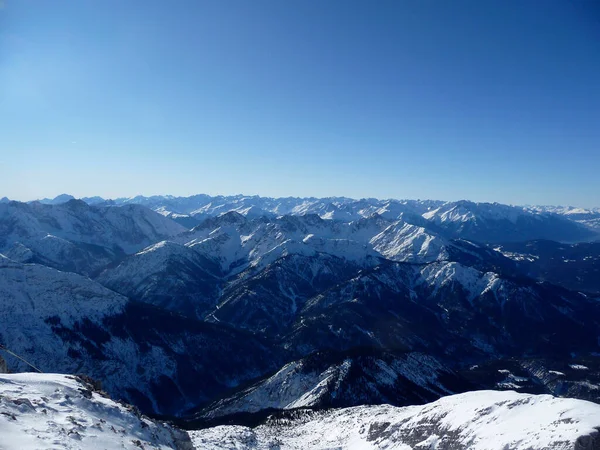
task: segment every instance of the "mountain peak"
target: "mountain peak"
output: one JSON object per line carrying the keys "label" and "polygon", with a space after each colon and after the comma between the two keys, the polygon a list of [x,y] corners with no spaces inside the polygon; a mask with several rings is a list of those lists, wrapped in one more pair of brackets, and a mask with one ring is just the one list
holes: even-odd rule
{"label": "mountain peak", "polygon": [[72,195],[64,193],[52,198],[53,199],[46,198],[39,200],[40,203],[53,205],[62,204],[74,199],[76,198],[72,196]]}

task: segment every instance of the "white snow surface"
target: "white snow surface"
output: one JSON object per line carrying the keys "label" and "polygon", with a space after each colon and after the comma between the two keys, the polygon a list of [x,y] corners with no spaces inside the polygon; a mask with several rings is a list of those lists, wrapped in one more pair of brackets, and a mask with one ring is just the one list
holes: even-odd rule
{"label": "white snow surface", "polygon": [[502,288],[505,282],[496,273],[490,272],[483,273],[471,267],[465,266],[455,262],[446,262],[442,263],[432,264],[426,266],[421,270],[421,274],[425,283],[436,291],[448,285],[453,285],[457,281],[468,294],[471,300],[488,292],[495,293]]}
{"label": "white snow surface", "polygon": [[370,242],[373,246],[374,250],[378,251],[381,255],[391,260],[424,263],[448,258],[447,248],[449,244],[446,240],[424,229],[424,228],[398,221],[392,224],[380,233],[373,237]]}
{"label": "white snow surface", "polygon": [[[11,323],[4,323],[2,328],[3,338],[13,343],[20,334],[37,333],[44,332],[38,327],[40,318],[58,317],[64,326],[70,326],[85,317],[93,322],[98,321],[108,315],[116,314],[122,311],[127,301],[126,298],[92,281],[88,278],[72,273],[59,271],[42,265],[32,264],[20,264],[0,254],[0,311],[3,317],[12,317]],[[48,329],[48,339],[54,334]]]}
{"label": "white snow surface", "polygon": [[[437,223],[465,223],[475,221],[499,221],[506,220],[515,223],[520,218],[540,218],[556,215],[581,224],[595,231],[600,231],[600,208],[587,209],[569,206],[515,206],[496,203],[479,203],[463,200],[450,202],[435,200],[407,200],[367,198],[358,200],[344,197],[312,198],[276,198],[238,195],[230,196],[211,196],[201,194],[188,197],[177,197],[168,195],[145,197],[118,198],[110,201],[115,205],[143,205],[167,217],[190,216],[200,220],[207,217],[214,217],[231,211],[235,211],[247,217],[271,217],[289,214],[294,215],[317,214],[323,219],[332,220],[354,221],[377,214],[388,220],[395,220],[407,215],[418,217]],[[40,202],[57,205],[73,197],[62,195],[53,200],[45,199]],[[102,203],[104,199],[96,197],[82,199],[91,205]],[[8,198],[3,202],[8,204]]]}
{"label": "white snow surface", "polygon": [[[121,288],[128,286],[134,286],[139,295],[145,289],[147,284],[153,281],[153,276],[161,273],[166,270],[169,262],[179,262],[182,264],[188,264],[194,267],[199,271],[206,272],[206,270],[202,267],[206,264],[200,254],[183,245],[167,241],[162,241],[146,248],[123,261],[115,268],[104,271],[96,280],[100,283],[106,286],[112,287],[120,285]],[[181,280],[187,280],[185,274],[180,273]]]}
{"label": "white snow surface", "polygon": [[[85,277],[72,273],[59,271],[42,265],[17,263],[0,254],[0,317],[11,318],[3,321],[1,330],[2,344],[42,370],[60,365],[62,371],[70,373],[111,373],[110,380],[105,387],[114,391],[124,386],[136,386],[142,391],[150,392],[150,381],[162,375],[171,376],[176,371],[173,363],[158,346],[146,353],[141,352],[134,341],[113,336],[103,344],[102,351],[105,358],[99,361],[88,357],[86,349],[76,342],[66,345],[52,325],[59,321],[61,327],[70,330],[85,321],[100,327],[105,317],[121,314],[129,299]],[[26,365],[14,359],[11,371],[29,370]],[[143,377],[135,373],[133,369],[137,364],[145,369]],[[81,352],[84,356],[71,356],[70,350]]]}
{"label": "white snow surface", "polygon": [[547,395],[520,394],[513,391],[476,391],[446,397],[426,405],[399,408],[387,405],[379,406],[364,406],[301,414],[299,418],[270,420],[254,429],[242,426],[222,426],[189,432],[196,449],[211,450],[235,449],[240,450],[277,448],[283,450],[318,449],[361,450],[370,449],[409,450],[413,449],[526,450],[542,449],[553,450],[572,450],[579,438],[595,434],[597,439],[600,426],[600,405],[580,400],[557,398]]}
{"label": "white snow surface", "polygon": [[20,374],[0,374],[0,450],[45,449],[136,449],[145,448],[159,449],[192,448],[185,433],[140,415],[131,407],[118,403],[88,388],[91,387],[72,376],[55,374],[22,373]]}
{"label": "white snow surface", "polygon": [[128,205],[121,207],[103,207],[89,206],[84,201],[74,200],[67,203],[52,205],[37,203],[25,203],[13,202],[0,204],[0,251],[18,242],[26,245],[33,241],[37,241],[50,235],[64,240],[104,246],[110,248],[116,244],[127,253],[134,253],[150,244],[185,231],[184,227],[165,217],[140,205]]}
{"label": "white snow surface", "polygon": [[497,203],[477,203],[468,201],[447,202],[438,208],[427,212],[421,215],[426,219],[436,223],[453,222],[468,222],[478,220],[507,220],[515,224],[521,216],[537,216],[534,212],[529,211],[522,207],[504,205]]}
{"label": "white snow surface", "polygon": [[[323,371],[305,369],[306,361],[302,360],[290,362],[270,377],[230,398],[220,400],[211,405],[205,417],[214,417],[242,412],[256,412],[266,408],[287,409],[318,406],[320,401],[329,395],[335,396],[340,386],[348,382],[347,378],[354,362],[350,358],[338,363],[332,364]],[[437,392],[450,393],[438,380],[438,375],[444,371],[444,367],[436,360],[430,356],[415,352],[391,363],[378,359],[374,359],[373,377],[378,379],[381,384],[394,385],[400,376],[434,393],[433,387]]]}
{"label": "white snow surface", "polygon": [[237,213],[230,212],[209,220],[189,232],[176,237],[175,241],[193,249],[212,259],[219,261],[224,271],[240,272],[249,267],[261,268],[276,259],[291,253],[296,253],[308,256],[318,253],[330,254],[358,264],[368,266],[371,258],[383,257],[397,261],[423,263],[447,259],[450,242],[436,234],[401,220],[391,221],[376,217],[348,222],[324,220],[315,215],[295,216],[285,216],[267,221],[259,219],[249,220]]}

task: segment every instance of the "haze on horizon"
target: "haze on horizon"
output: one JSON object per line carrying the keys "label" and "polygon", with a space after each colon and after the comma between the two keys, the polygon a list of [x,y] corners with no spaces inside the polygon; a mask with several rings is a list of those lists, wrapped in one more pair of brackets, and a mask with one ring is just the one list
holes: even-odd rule
{"label": "haze on horizon", "polygon": [[177,2],[143,1],[64,2],[56,0],[4,0],[0,12],[0,195],[27,201],[67,193],[79,197],[98,195],[107,198],[160,194],[258,194],[262,196],[407,198],[486,201],[513,204],[549,204],[600,207],[600,8],[596,2],[584,0],[539,2],[467,1],[327,1],[280,2],[272,0],[218,2],[183,0]]}

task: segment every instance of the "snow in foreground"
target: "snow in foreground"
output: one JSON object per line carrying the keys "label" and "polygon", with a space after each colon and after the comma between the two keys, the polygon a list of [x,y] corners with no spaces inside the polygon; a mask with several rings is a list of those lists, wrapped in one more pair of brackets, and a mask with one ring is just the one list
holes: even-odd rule
{"label": "snow in foreground", "polygon": [[415,449],[457,450],[556,449],[591,450],[600,449],[600,405],[580,400],[555,398],[547,395],[530,395],[507,391],[479,391],[450,396],[426,405],[401,408],[389,406],[366,406],[317,412],[303,411],[287,411],[283,417],[269,419],[265,424],[253,429],[241,426],[221,426],[187,433],[141,416],[131,407],[114,402],[95,390],[86,382],[69,375],[27,374],[0,374],[0,449],[140,449],[177,449],[190,450],[194,448],[205,450],[284,449],[372,449],[405,450]]}
{"label": "snow in foreground", "polygon": [[393,450],[427,449],[512,450],[522,449],[583,450],[600,449],[600,405],[580,400],[557,398],[547,395],[520,394],[512,391],[478,391],[446,397],[428,405],[399,408],[390,406],[365,406],[318,412],[296,412],[296,417],[273,419],[254,429],[241,426],[222,426],[190,432],[194,445],[199,449],[211,450],[236,449],[386,449]]}
{"label": "snow in foreground", "polygon": [[0,450],[21,449],[124,449],[171,449],[175,448],[192,449],[189,440],[185,433],[141,416],[131,408],[115,402],[91,390],[89,385],[72,376],[51,374],[0,374]]}

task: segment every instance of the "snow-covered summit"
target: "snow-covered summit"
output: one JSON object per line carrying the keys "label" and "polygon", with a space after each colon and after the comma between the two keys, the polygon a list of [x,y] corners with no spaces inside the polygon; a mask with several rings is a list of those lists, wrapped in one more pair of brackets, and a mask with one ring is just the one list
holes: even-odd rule
{"label": "snow-covered summit", "polygon": [[81,379],[73,376],[53,374],[23,373],[21,374],[0,374],[0,448],[7,450],[18,450],[27,449],[36,450],[62,448],[67,449],[138,449],[142,448],[191,450],[193,447],[187,434],[166,424],[155,421],[141,415],[133,408],[127,405],[117,403],[94,389],[92,385]]}
{"label": "snow-covered summit", "polygon": [[[455,201],[379,199],[367,198],[358,200],[342,197],[312,198],[277,198],[239,195],[231,196],[210,196],[202,194],[188,197],[159,196],[127,198],[112,200],[105,202],[114,205],[140,204],[173,218],[177,215],[186,215],[186,224],[204,220],[234,211],[247,218],[270,217],[286,215],[302,216],[312,214],[331,221],[350,222],[376,215],[391,221],[401,219],[419,226],[433,226],[435,231],[445,231],[449,237],[472,239],[488,242],[504,242],[527,239],[548,239],[566,241],[579,241],[597,238],[597,231],[600,227],[600,212],[596,210],[584,210],[580,208],[514,206],[497,203],[479,203],[465,200]],[[89,202],[97,203],[96,199]]]}
{"label": "snow-covered summit", "polygon": [[52,198],[46,198],[38,200],[40,203],[47,204],[58,204],[65,203],[71,200],[75,199],[75,197],[69,194],[61,194],[57,196],[51,199]]}
{"label": "snow-covered summit", "polygon": [[447,248],[450,244],[447,240],[434,233],[429,232],[424,228],[399,221],[393,223],[380,233],[373,237],[369,242],[373,247],[377,251],[383,256],[391,260],[413,262],[431,262],[448,258],[448,253]]}
{"label": "snow-covered summit", "polygon": [[123,260],[117,266],[106,269],[96,279],[99,283],[133,299],[150,303],[180,313],[185,313],[194,317],[200,317],[205,310],[214,305],[219,291],[221,271],[217,261],[209,259],[200,252],[184,245],[168,241],[160,241]]}
{"label": "snow-covered summit", "polygon": [[556,398],[549,395],[520,394],[513,391],[476,391],[444,397],[435,402],[419,406],[395,407],[387,405],[354,407],[319,411],[297,410],[273,415],[256,428],[234,425],[221,426],[186,432],[142,415],[134,408],[110,399],[88,380],[68,375],[23,373],[19,374],[0,374],[0,445],[4,450],[53,448],[78,449],[118,448],[133,449],[145,448],[187,450],[271,450],[275,448],[283,450],[315,449],[322,450],[394,449],[399,450],[447,449],[460,450],[573,450],[596,450],[600,442],[600,405],[580,400]]}
{"label": "snow-covered summit", "polygon": [[242,426],[222,426],[190,432],[194,445],[205,450],[246,449],[269,449],[278,448],[283,450],[310,449],[320,450],[331,449],[347,450],[370,449],[420,450],[426,449],[479,450],[546,450],[597,449],[600,444],[600,405],[578,400],[557,398],[547,395],[530,395],[507,391],[477,391],[445,397],[430,404],[400,408],[391,406],[363,406],[318,412],[302,411],[292,412],[268,419],[266,423],[253,429]]}
{"label": "snow-covered summit", "polygon": [[173,221],[145,207],[134,204],[117,207],[90,206],[81,200],[70,200],[65,203],[49,205],[36,202],[30,203],[12,202],[0,204],[0,251],[18,242],[26,245],[50,235],[73,242],[96,245],[112,248],[116,246],[126,253],[132,253],[160,240],[171,237],[183,232],[185,228]]}

